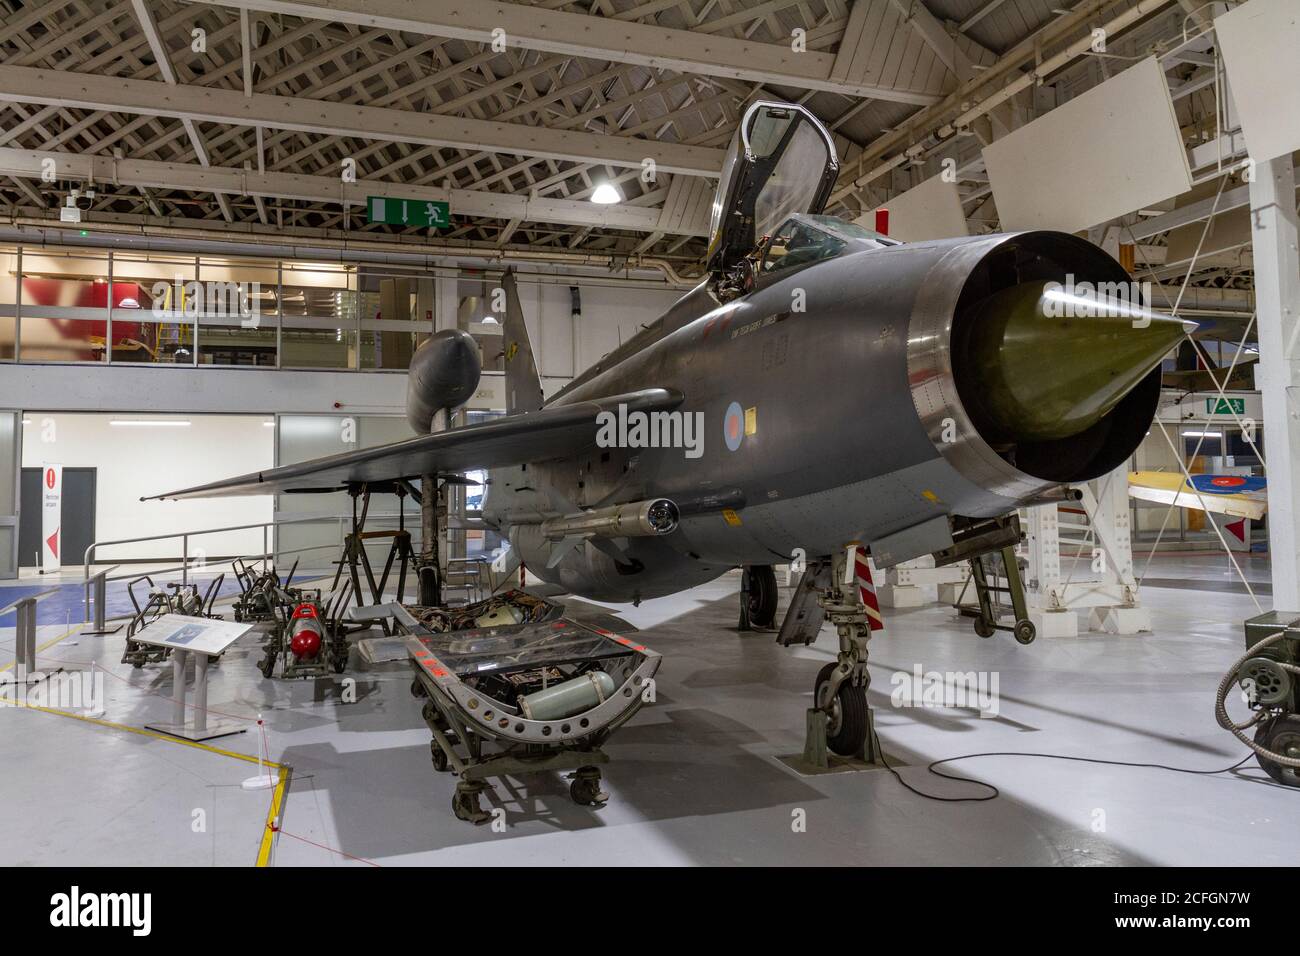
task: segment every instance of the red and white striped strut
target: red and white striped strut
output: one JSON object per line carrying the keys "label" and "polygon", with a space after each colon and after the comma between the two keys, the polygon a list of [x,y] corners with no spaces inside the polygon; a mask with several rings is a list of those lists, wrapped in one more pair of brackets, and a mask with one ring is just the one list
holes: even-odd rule
{"label": "red and white striped strut", "polygon": [[854,575],[860,598],[868,617],[870,628],[873,633],[884,630],[885,626],[868,559],[866,549],[859,546],[854,546]]}

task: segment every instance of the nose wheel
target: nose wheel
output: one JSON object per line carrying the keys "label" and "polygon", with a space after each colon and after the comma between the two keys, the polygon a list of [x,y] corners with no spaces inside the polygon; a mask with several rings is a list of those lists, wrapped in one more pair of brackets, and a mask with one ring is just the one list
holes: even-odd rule
{"label": "nose wheel", "polygon": [[826,743],[829,750],[841,756],[857,756],[865,751],[869,726],[869,713],[866,696],[867,684],[855,685],[847,678],[836,684],[834,679],[840,667],[839,663],[832,663],[824,666],[817,675],[814,692],[815,708],[826,714]]}

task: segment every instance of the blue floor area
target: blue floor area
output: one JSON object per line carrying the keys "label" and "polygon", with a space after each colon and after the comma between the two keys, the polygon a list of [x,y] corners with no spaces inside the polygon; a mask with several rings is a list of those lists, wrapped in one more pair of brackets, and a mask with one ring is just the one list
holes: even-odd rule
{"label": "blue floor area", "polygon": [[[85,618],[84,585],[79,581],[58,584],[24,583],[0,584],[0,608],[24,597],[54,589],[58,591],[37,603],[37,625],[72,623],[79,623]],[[134,611],[127,585],[133,578],[108,581],[106,591],[106,615],[108,619],[129,617]],[[218,592],[218,599],[235,597],[239,592],[238,583],[233,574],[227,573]],[[190,575],[191,580],[200,584],[200,593],[204,591],[216,575]],[[135,586],[135,594],[142,605],[146,601],[149,588],[146,581]],[[10,611],[0,619],[0,627],[14,627],[14,612]],[[178,580],[177,576],[152,576],[155,584],[161,585],[165,580]]]}

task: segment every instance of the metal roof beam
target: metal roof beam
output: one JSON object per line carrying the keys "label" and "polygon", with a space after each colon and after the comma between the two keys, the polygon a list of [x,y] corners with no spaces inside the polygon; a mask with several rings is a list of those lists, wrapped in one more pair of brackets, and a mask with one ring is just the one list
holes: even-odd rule
{"label": "metal roof beam", "polygon": [[257,93],[247,98],[241,90],[228,90],[22,67],[0,66],[0,99],[39,104],[178,118],[185,122],[205,122],[298,131],[363,139],[472,149],[638,168],[649,157],[665,172],[710,177],[719,175],[723,153],[720,149],[456,117]]}
{"label": "metal roof beam", "polygon": [[702,74],[917,105],[933,104],[939,98],[923,92],[832,78],[836,55],[809,50],[795,53],[791,44],[768,43],[590,15],[565,12],[512,3],[456,0],[209,0],[211,5],[356,24],[487,44],[503,36],[507,45],[605,61],[629,63],[687,73]]}
{"label": "metal roof beam", "polygon": [[[628,204],[605,206],[585,201],[529,197],[476,190],[446,189],[368,180],[345,184],[333,176],[315,176],[211,166],[113,158],[106,156],[9,148],[0,148],[0,175],[40,179],[42,159],[54,158],[61,177],[123,186],[208,192],[220,196],[245,196],[361,206],[370,195],[399,199],[448,201],[454,215],[538,222],[551,222],[594,228],[608,228],[650,233],[661,230],[662,209]],[[686,222],[681,228],[668,231],[687,236],[703,236],[705,230]]]}

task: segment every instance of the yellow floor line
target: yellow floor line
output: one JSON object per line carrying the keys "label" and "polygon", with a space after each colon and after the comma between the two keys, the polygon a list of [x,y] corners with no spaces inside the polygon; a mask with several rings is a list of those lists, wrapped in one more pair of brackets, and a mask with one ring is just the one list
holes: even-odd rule
{"label": "yellow floor line", "polygon": [[[75,633],[85,624],[79,623],[61,635],[43,644],[37,646],[36,650],[38,653],[51,647]],[[0,672],[7,671],[15,666],[16,660],[0,667]]]}
{"label": "yellow floor line", "polygon": [[[24,702],[16,702],[11,705],[65,717],[114,730],[122,731],[194,748],[249,763],[259,764],[259,757],[232,751],[141,728]],[[291,775],[291,766],[266,760],[263,766],[277,770],[277,779],[255,865],[262,868],[268,865],[275,832],[275,821],[279,817],[285,791]]]}
{"label": "yellow floor line", "polygon": [[276,831],[276,821],[279,816],[283,798],[291,771],[289,767],[276,764],[267,764],[278,768],[277,782],[273,794],[271,804],[269,808],[256,862],[256,867],[265,867],[269,865],[271,851],[274,843],[274,835]]}

